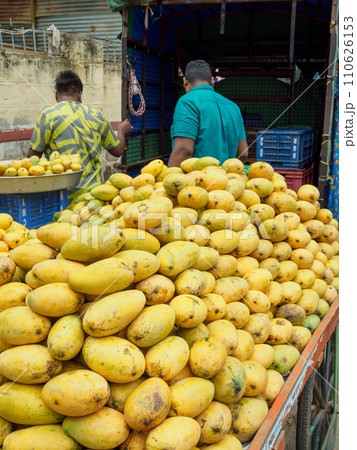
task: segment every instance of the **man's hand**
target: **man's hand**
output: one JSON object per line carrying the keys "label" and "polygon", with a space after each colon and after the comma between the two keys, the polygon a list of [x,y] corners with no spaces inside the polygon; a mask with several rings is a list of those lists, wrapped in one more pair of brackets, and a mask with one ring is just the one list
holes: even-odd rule
{"label": "man's hand", "polygon": [[128,119],[123,120],[125,121],[119,123],[118,128],[118,137],[120,133],[121,134],[125,136],[128,136],[132,130],[133,128],[133,127]]}
{"label": "man's hand", "polygon": [[39,152],[32,150],[31,147],[27,155],[28,159],[29,158],[32,156],[38,156],[40,159],[42,155],[42,152]]}
{"label": "man's hand", "polygon": [[174,147],[170,156],[170,158],[168,163],[168,167],[180,167],[181,162],[191,157],[193,153],[195,141],[192,139],[184,137],[174,137]]}
{"label": "man's hand", "polygon": [[119,123],[117,136],[120,142],[117,147],[116,147],[109,151],[113,156],[120,157],[126,149],[128,145],[128,137],[130,133],[133,128],[128,119],[123,120],[125,121]]}

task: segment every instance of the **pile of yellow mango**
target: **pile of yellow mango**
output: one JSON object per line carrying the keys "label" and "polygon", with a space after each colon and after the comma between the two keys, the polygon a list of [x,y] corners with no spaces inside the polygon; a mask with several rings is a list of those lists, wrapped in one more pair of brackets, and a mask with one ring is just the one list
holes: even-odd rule
{"label": "pile of yellow mango", "polygon": [[9,165],[5,161],[0,161],[0,176],[6,177],[25,176],[36,176],[57,174],[66,173],[70,173],[81,170],[81,158],[79,154],[68,155],[62,154],[62,155],[57,151],[51,153],[50,158],[34,156],[20,160],[12,160]]}
{"label": "pile of yellow mango", "polygon": [[[318,190],[312,185],[302,186],[297,193],[288,189],[284,180],[268,163],[253,163],[245,175],[243,163],[236,159],[226,161],[221,167],[215,158],[206,158],[184,160],[180,168],[167,168],[160,159],[149,163],[136,178],[116,173],[104,184],[81,196],[68,208],[57,215],[57,221],[30,232],[27,241],[4,250],[0,259],[0,440],[4,450],[23,449],[61,449],[182,450],[240,450],[257,432],[284,383],[283,375],[292,370],[309,340],[337,296],[339,271],[338,223],[329,210],[320,207]],[[12,226],[10,217],[0,217],[0,225],[6,221],[7,230]]]}

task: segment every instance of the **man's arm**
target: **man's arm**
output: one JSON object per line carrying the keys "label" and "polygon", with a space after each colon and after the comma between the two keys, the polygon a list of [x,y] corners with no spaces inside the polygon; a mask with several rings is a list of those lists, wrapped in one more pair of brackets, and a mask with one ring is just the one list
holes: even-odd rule
{"label": "man's arm", "polygon": [[170,158],[168,162],[168,167],[180,167],[181,162],[191,157],[193,153],[195,141],[192,139],[184,137],[174,137],[174,147],[171,153]]}
{"label": "man's arm", "polygon": [[246,140],[243,140],[238,143],[237,155],[236,158],[240,159],[244,164],[248,155],[248,145]]}
{"label": "man's arm", "polygon": [[34,150],[30,148],[30,149],[27,154],[27,158],[30,158],[32,156],[38,156],[40,159],[41,157],[43,153],[44,152],[40,152],[34,151]]}
{"label": "man's arm", "polygon": [[[128,137],[133,127],[131,125],[128,119],[125,119],[123,122],[119,123],[118,128],[117,139],[115,139],[115,136],[109,122],[107,122],[105,132],[102,137],[102,145],[108,152],[114,156],[119,157],[123,154],[127,147],[128,143]],[[119,143],[114,147],[112,146],[118,141],[119,139]]]}

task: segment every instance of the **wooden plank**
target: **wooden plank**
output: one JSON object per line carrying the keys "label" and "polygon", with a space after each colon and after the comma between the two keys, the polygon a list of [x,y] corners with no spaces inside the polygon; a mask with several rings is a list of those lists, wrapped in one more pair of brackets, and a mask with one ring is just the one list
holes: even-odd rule
{"label": "wooden plank", "polygon": [[339,317],[339,299],[337,298],[333,303],[326,315],[308,343],[271,408],[270,409],[266,418],[249,446],[249,450],[271,450],[276,442],[290,411],[297,400],[312,371],[316,365],[323,350],[336,327]]}

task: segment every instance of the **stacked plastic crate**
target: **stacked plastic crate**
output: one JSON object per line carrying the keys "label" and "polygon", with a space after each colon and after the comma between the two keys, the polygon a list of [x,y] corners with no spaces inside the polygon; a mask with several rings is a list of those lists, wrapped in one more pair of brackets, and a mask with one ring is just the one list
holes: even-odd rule
{"label": "stacked plastic crate", "polygon": [[314,133],[312,129],[300,129],[276,128],[271,130],[261,131],[257,132],[256,160],[269,162],[273,166],[275,171],[282,174],[285,178],[288,188],[296,190],[303,184],[312,184],[314,175]]}

